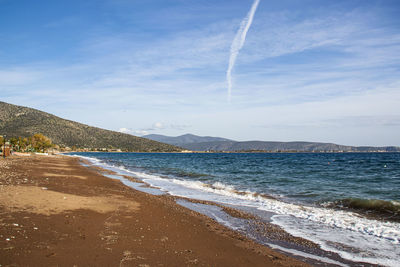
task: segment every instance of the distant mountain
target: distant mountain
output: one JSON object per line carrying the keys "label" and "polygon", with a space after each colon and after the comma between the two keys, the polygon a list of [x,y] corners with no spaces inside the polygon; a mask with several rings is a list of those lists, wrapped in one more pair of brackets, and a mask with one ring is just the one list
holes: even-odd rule
{"label": "distant mountain", "polygon": [[0,102],[0,135],[5,135],[9,138],[14,137],[27,137],[37,133],[41,133],[50,138],[54,144],[71,147],[75,146],[78,148],[117,148],[130,151],[151,152],[173,152],[183,150],[178,147],[131,135],[90,126],[76,122],[60,118],[51,114],[34,109],[10,104],[4,102]]}
{"label": "distant mountain", "polygon": [[362,147],[346,146],[329,143],[303,142],[276,142],[256,141],[234,142],[225,142],[209,142],[185,144],[181,144],[180,146],[190,150],[199,151],[253,151],[288,152],[292,151],[307,152],[370,152],[374,151],[387,152],[400,152],[400,147]]}
{"label": "distant mountain", "polygon": [[[360,147],[339,145],[331,143],[305,142],[283,142],[261,141],[248,141],[240,142],[218,137],[201,137],[189,134],[181,136],[173,137],[158,135],[147,135],[146,138],[157,140],[167,143],[178,145],[183,148],[194,151],[226,151],[230,152],[237,151],[257,151],[280,152],[358,152],[370,152],[374,151],[387,152],[400,152],[400,147],[370,147],[368,146]],[[185,138],[186,135],[190,138]],[[211,141],[204,141],[206,140],[213,140]],[[201,140],[198,142],[195,140]]]}
{"label": "distant mountain", "polygon": [[233,141],[225,138],[206,136],[199,136],[191,134],[185,134],[180,136],[174,137],[167,136],[156,134],[149,134],[151,135],[147,135],[143,136],[143,138],[147,138],[156,141],[179,146],[182,144],[187,144],[198,143],[207,142],[228,141]]}

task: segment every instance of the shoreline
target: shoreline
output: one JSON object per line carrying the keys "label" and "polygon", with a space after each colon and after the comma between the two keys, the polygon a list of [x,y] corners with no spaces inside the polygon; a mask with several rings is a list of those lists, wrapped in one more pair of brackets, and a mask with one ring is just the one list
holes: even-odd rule
{"label": "shoreline", "polygon": [[182,265],[245,266],[307,266],[307,264],[259,244],[199,213],[177,204],[171,197],[151,195],[128,187],[118,180],[108,178],[95,169],[82,166],[77,158],[58,156],[9,157],[0,161],[0,211],[2,215],[0,221],[0,266],[21,265],[47,266],[56,264],[67,265],[129,266]]}
{"label": "shoreline", "polygon": [[[337,253],[321,248],[321,245],[307,239],[293,235],[285,230],[280,226],[273,223],[270,217],[277,214],[272,213],[267,220],[263,215],[250,208],[245,208],[238,206],[211,200],[204,200],[181,196],[172,195],[155,187],[127,172],[114,167],[93,162],[89,158],[76,156],[82,161],[84,165],[90,168],[96,168],[106,176],[112,179],[118,179],[128,186],[135,189],[149,194],[162,195],[173,200],[176,203],[193,211],[198,212],[216,221],[220,224],[228,228],[249,238],[257,243],[289,256],[300,260],[311,265],[348,266],[378,266],[378,265],[361,261],[345,259]],[[242,220],[237,227],[231,225],[231,222]],[[204,207],[195,207],[199,204]],[[213,208],[215,207],[220,208],[220,210]],[[219,213],[218,217],[215,213]]]}

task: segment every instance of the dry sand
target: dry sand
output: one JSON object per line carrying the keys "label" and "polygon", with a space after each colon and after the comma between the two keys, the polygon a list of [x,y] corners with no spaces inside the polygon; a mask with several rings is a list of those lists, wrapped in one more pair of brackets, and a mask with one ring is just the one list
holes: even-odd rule
{"label": "dry sand", "polygon": [[28,157],[14,156],[0,160],[0,266],[190,266],[194,265],[203,266],[307,266],[302,262],[278,253],[258,244],[202,215],[177,205],[171,197],[149,195],[124,186],[121,182],[102,176],[96,168],[87,168],[80,165],[78,159],[62,156],[34,156]]}

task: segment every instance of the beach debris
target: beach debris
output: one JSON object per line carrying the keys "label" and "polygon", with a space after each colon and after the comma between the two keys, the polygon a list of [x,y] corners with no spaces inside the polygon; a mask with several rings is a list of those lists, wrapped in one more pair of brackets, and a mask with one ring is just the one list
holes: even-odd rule
{"label": "beach debris", "polygon": [[48,190],[48,188],[47,187],[43,187],[40,189],[44,190]]}
{"label": "beach debris", "polygon": [[13,226],[17,226],[18,228],[19,224],[15,223],[13,223]]}
{"label": "beach debris", "polygon": [[132,252],[130,251],[124,251],[123,253],[123,257],[120,262],[120,266],[123,266],[123,263],[126,261],[130,261],[136,259],[132,256]]}
{"label": "beach debris", "polygon": [[125,256],[131,256],[132,254],[132,252],[127,250],[128,251],[124,251],[123,254]]}

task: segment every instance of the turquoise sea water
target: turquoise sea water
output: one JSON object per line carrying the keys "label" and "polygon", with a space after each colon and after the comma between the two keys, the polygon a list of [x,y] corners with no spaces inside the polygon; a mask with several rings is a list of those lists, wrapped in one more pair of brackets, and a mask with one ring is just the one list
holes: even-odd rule
{"label": "turquoise sea water", "polygon": [[[271,221],[292,234],[312,240],[328,251],[335,252],[347,259],[391,266],[396,266],[400,253],[400,153],[211,153],[76,153],[82,157],[86,157],[96,164],[113,167],[138,178],[172,195],[188,197],[247,207],[276,214]],[[353,246],[359,250],[361,245],[363,253],[355,253],[340,247]],[[319,231],[318,238],[314,233]]]}

